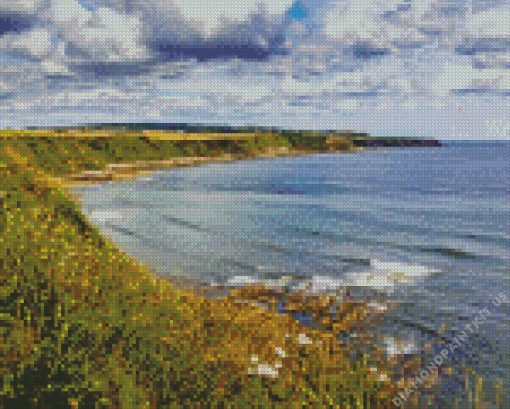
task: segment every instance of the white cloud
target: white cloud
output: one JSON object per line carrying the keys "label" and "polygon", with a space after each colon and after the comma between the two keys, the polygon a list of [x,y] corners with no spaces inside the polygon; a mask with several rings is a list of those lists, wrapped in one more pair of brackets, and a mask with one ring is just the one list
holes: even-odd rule
{"label": "white cloud", "polygon": [[67,66],[56,61],[48,60],[49,61],[44,61],[41,63],[41,67],[43,72],[49,75],[67,75],[69,74],[69,70]]}
{"label": "white cloud", "polygon": [[80,30],[92,19],[93,13],[81,6],[80,3],[75,0],[51,0],[49,8],[42,13],[42,17],[50,22],[52,26],[55,26],[62,29],[67,35],[75,30]]}
{"label": "white cloud", "polygon": [[90,21],[90,25],[94,28],[88,28],[77,34],[75,41],[78,45],[86,47],[87,52],[92,52],[95,56],[105,57],[107,62],[131,61],[143,60],[147,59],[148,55],[146,48],[142,45],[140,36],[141,22],[138,17],[127,16],[120,14],[109,8],[99,8]]}
{"label": "white cloud", "polygon": [[468,8],[460,2],[454,3],[450,0],[421,0],[419,1],[414,1],[409,14],[414,14],[410,18],[415,22],[415,27],[434,33],[447,33],[453,29],[459,21],[459,14],[464,14]]}
{"label": "white cloud", "polygon": [[464,26],[464,29],[469,37],[473,37],[477,38],[481,37],[486,38],[510,38],[510,11],[506,10],[490,10],[468,16]]}
{"label": "white cloud", "polygon": [[41,68],[44,73],[49,75],[68,76],[72,75],[69,70],[68,64],[68,59],[65,54],[65,44],[63,41],[59,41],[52,51],[51,55],[45,58],[41,63]]}
{"label": "white cloud", "polygon": [[80,105],[93,104],[91,105],[103,104],[107,105],[113,100],[127,100],[127,94],[123,92],[114,89],[106,88],[98,88],[98,89],[82,91],[63,92],[61,98],[64,99],[69,100]]}
{"label": "white cloud", "polygon": [[305,82],[294,79],[290,76],[286,76],[284,80],[281,85],[281,89],[285,95],[292,96],[296,96],[309,95],[314,92],[316,88],[315,84],[309,82]]}
{"label": "white cloud", "polygon": [[0,13],[13,14],[34,14],[44,2],[46,0],[2,0],[0,3]]}
{"label": "white cloud", "polygon": [[[157,1],[135,0],[92,0],[95,5],[99,7],[105,6],[112,7],[119,13],[127,13],[138,16],[143,23],[143,29],[144,37],[154,45],[174,44],[193,45],[201,44],[206,40],[214,39],[216,35],[222,35],[230,38],[250,36],[257,43],[265,44],[265,33],[274,22],[275,17],[281,17],[286,9],[292,5],[293,0],[273,0],[265,2],[258,0],[240,0],[233,2],[227,2],[220,0],[177,0]],[[258,23],[256,28],[245,25],[256,14],[264,16],[265,21]]]}
{"label": "white cloud", "polygon": [[149,54],[141,39],[141,28],[142,24],[139,17],[124,15],[112,9],[103,7],[94,12],[85,9],[75,0],[52,0],[50,8],[43,13],[43,18],[50,23],[60,36],[96,61],[105,62],[133,62],[146,60]]}
{"label": "white cloud", "polygon": [[11,34],[0,37],[0,51],[15,52],[23,54],[32,57],[41,58],[48,55],[52,51],[51,34],[46,29],[39,28],[20,34]]}
{"label": "white cloud", "polygon": [[481,68],[499,68],[510,69],[510,49],[509,52],[503,53],[499,53],[483,52],[476,54],[473,58],[473,64],[475,67],[478,66]]}
{"label": "white cloud", "polygon": [[[239,22],[247,20],[250,14],[257,11],[259,0],[238,0],[234,2],[226,2],[223,0],[175,0],[176,5],[185,17],[196,22],[204,35],[209,37],[223,27],[225,21],[235,21]],[[292,5],[293,0],[271,0],[264,4],[268,13],[273,14],[281,14]]]}
{"label": "white cloud", "polygon": [[414,110],[418,108],[419,108],[420,104],[415,100],[407,100],[402,102],[402,107],[405,109]]}
{"label": "white cloud", "polygon": [[502,69],[476,69],[468,65],[457,65],[450,63],[446,63],[442,74],[433,83],[432,88],[438,95],[443,96],[455,91],[464,90],[497,91],[504,91],[509,89],[509,81],[508,70]]}
{"label": "white cloud", "polygon": [[481,12],[468,16],[462,28],[451,37],[455,39],[456,52],[461,55],[469,55],[475,68],[510,68],[510,24],[510,10],[498,9]]}
{"label": "white cloud", "polygon": [[377,97],[386,96],[387,98],[400,99],[418,94],[422,89],[417,79],[402,76],[403,64],[395,61],[389,61],[383,64],[374,64],[362,70],[351,72],[338,72],[318,80],[306,81],[296,79],[288,75],[281,81],[279,89],[275,88],[277,94],[288,100],[305,104],[315,104],[325,102],[331,107],[347,109],[351,107],[356,107],[364,97]]}
{"label": "white cloud", "polygon": [[[498,123],[484,126],[485,120],[498,120],[504,104],[508,112],[510,52],[508,48],[508,9],[494,9],[470,15],[464,3],[451,0],[359,0],[299,0],[307,18],[292,18],[286,14],[294,0],[267,0],[265,7],[259,7],[257,0],[172,0],[164,1],[142,0],[0,0],[0,13],[7,13],[24,31],[20,33],[8,32],[0,37],[0,105],[5,119],[21,122],[46,117],[76,118],[76,111],[82,107],[88,118],[109,118],[113,115],[129,120],[131,111],[136,117],[167,122],[214,121],[266,121],[268,126],[286,125],[330,129],[337,126],[370,131],[378,127],[427,129],[431,136],[442,128],[436,116],[456,118],[471,104],[477,116],[482,104],[489,106],[480,117],[476,134],[488,133],[501,134]],[[265,49],[269,58],[256,60],[236,55],[243,44],[257,45],[244,51]],[[224,61],[214,54],[229,41],[237,45],[230,60]],[[180,61],[167,58],[165,54],[186,48],[187,55]],[[281,39],[285,55],[273,54],[273,39]],[[463,135],[476,132],[471,124],[456,132]],[[103,67],[108,73],[100,78],[94,75],[96,67]],[[212,58],[203,58],[207,47],[213,47]]]}
{"label": "white cloud", "polygon": [[328,12],[324,18],[324,29],[327,35],[333,39],[344,40],[360,39],[377,41],[378,24],[375,19],[377,16],[375,8],[379,5],[379,1],[366,0],[359,2],[351,2],[346,10],[345,4],[338,3],[331,9]]}
{"label": "white cloud", "polygon": [[329,38],[350,44],[361,41],[365,41],[377,47],[382,48],[404,47],[409,45],[420,46],[428,41],[428,37],[419,31],[417,27],[408,17],[399,22],[398,18],[391,21],[384,17],[384,12],[391,12],[400,15],[404,13],[396,11],[397,7],[403,5],[398,1],[363,0],[361,1],[351,1],[347,7],[345,2],[337,3],[324,16],[324,30]]}
{"label": "white cloud", "polygon": [[334,102],[334,108],[340,109],[351,110],[357,109],[359,106],[359,101],[355,99],[346,99],[342,100],[339,100]]}
{"label": "white cloud", "polygon": [[432,86],[432,90],[437,94],[441,96],[447,95],[454,89],[465,88],[472,78],[472,68],[465,65],[460,66],[449,63],[445,63],[442,74],[437,77]]}
{"label": "white cloud", "polygon": [[130,5],[131,9],[130,15],[137,16],[143,24],[142,27],[142,38],[149,44],[155,45],[162,44],[198,44],[202,42],[201,35],[194,23],[187,19],[182,13],[173,1],[158,1],[130,0],[128,4]]}

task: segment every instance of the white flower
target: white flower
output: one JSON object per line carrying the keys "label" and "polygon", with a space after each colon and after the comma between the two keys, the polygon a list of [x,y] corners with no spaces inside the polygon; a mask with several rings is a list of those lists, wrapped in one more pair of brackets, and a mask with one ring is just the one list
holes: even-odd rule
{"label": "white flower", "polygon": [[285,358],[285,351],[280,347],[276,347],[275,350],[281,357]]}
{"label": "white flower", "polygon": [[299,344],[313,344],[313,343],[312,339],[308,338],[305,334],[299,334]]}

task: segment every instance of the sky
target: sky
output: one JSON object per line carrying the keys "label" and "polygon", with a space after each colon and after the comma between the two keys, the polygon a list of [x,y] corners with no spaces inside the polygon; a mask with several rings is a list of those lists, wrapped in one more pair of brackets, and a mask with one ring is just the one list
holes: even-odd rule
{"label": "sky", "polygon": [[34,126],[56,126],[127,122],[151,122],[270,127],[287,129],[326,130],[357,130],[375,136],[407,136],[440,139],[510,139],[510,4],[508,0],[267,0],[123,0],[0,0],[0,129],[21,129]]}

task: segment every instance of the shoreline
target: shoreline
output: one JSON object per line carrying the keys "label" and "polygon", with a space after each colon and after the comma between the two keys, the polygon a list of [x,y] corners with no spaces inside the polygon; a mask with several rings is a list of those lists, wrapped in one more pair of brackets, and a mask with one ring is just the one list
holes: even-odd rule
{"label": "shoreline", "polygon": [[[168,283],[173,289],[186,291],[201,299],[203,297],[219,303],[223,300],[230,305],[238,306],[248,304],[253,307],[273,313],[279,320],[283,314],[294,320],[297,324],[305,326],[296,316],[310,313],[318,323],[319,329],[331,339],[337,334],[355,334],[348,338],[337,338],[335,345],[342,349],[356,351],[373,343],[375,350],[373,355],[381,356],[384,351],[375,345],[374,330],[368,327],[368,316],[376,320],[393,307],[385,301],[377,300],[354,301],[348,294],[340,292],[326,292],[322,294],[288,293],[285,286],[275,286],[264,283],[236,287],[219,285],[213,288],[205,283],[198,283],[192,279],[160,275],[138,260],[133,259],[133,264],[143,264],[144,274],[151,275],[153,279]],[[343,150],[298,150],[286,148],[271,148],[241,155],[223,155],[216,157],[174,157],[168,160],[124,162],[123,164],[108,164],[100,171],[77,173],[60,178],[56,178],[64,187],[95,183],[136,179],[140,175],[147,175],[159,170],[174,167],[189,167],[212,163],[226,163],[236,160],[254,160],[281,157],[303,157],[331,153],[344,153],[359,152],[365,150],[354,148]],[[403,377],[395,372],[396,367],[403,367],[408,373],[416,373],[421,367],[421,362],[403,353],[394,356],[391,362],[381,359],[381,366],[376,365],[369,370],[377,371],[381,384],[390,384],[398,390],[404,390],[414,378],[407,376]],[[17,166],[33,174],[37,186],[46,186],[36,168],[14,155],[12,159]],[[438,379],[436,373],[427,383],[426,389],[435,387]],[[287,307],[280,313],[278,306],[280,302],[287,302]],[[308,339],[305,337],[297,339],[299,344],[308,343]],[[364,362],[361,355],[353,359],[354,362]],[[8,193],[0,191],[0,199]],[[87,251],[84,259],[88,260],[89,255]],[[417,393],[413,396],[417,399],[421,393]],[[367,148],[364,152],[370,152],[372,148]],[[389,395],[388,404],[390,400],[393,395]],[[128,260],[133,257],[127,254]],[[74,257],[76,253],[68,253]]]}
{"label": "shoreline", "polygon": [[177,157],[173,159],[157,161],[139,161],[128,163],[107,165],[106,169],[98,171],[87,171],[70,175],[66,177],[56,178],[63,186],[72,188],[84,185],[116,181],[136,180],[138,176],[150,174],[154,172],[169,168],[184,167],[191,167],[209,164],[225,164],[237,161],[278,158],[283,157],[306,157],[319,154],[358,153],[365,150],[360,147],[354,147],[348,150],[339,149],[323,150],[293,150],[284,147],[269,149],[253,155],[235,155],[227,154],[216,157]]}

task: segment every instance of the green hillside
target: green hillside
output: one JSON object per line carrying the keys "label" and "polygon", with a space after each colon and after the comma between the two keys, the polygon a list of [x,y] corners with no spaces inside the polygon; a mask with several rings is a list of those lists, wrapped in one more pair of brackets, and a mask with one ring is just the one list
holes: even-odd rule
{"label": "green hillside", "polygon": [[[355,361],[337,344],[331,331],[316,331],[301,325],[288,316],[259,308],[252,303],[241,303],[233,297],[221,300],[214,300],[175,290],[167,281],[155,278],[141,265],[117,249],[85,219],[78,205],[54,177],[92,166],[99,168],[112,161],[139,158],[134,146],[150,150],[156,142],[137,139],[108,139],[108,149],[97,149],[104,140],[84,141],[4,137],[0,142],[0,408],[80,407],[147,408],[183,407],[214,408],[390,407],[395,387],[378,379],[383,372],[363,360]],[[339,317],[334,325],[350,328],[349,315],[344,315],[344,322]],[[163,148],[157,154],[163,157],[176,154],[175,150]]]}

